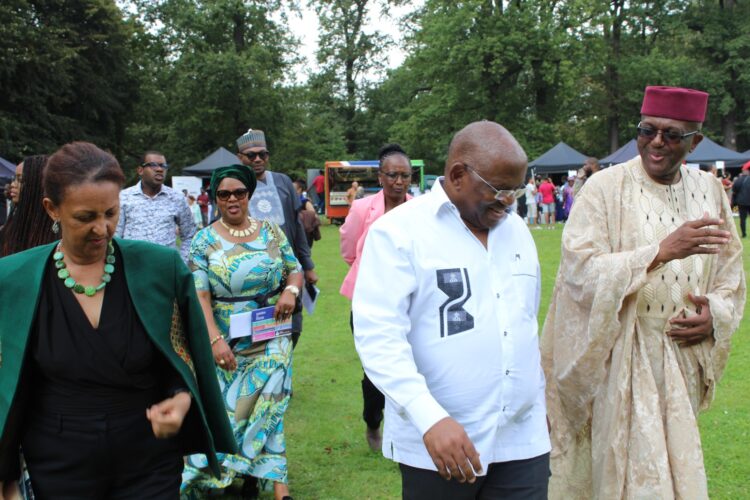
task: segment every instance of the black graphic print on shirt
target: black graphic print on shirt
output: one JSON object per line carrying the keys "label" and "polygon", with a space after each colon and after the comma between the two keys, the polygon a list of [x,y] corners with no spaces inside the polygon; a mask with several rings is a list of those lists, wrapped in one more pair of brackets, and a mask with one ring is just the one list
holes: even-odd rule
{"label": "black graphic print on shirt", "polygon": [[436,270],[438,288],[449,297],[439,308],[441,337],[449,336],[470,330],[474,328],[474,317],[462,308],[471,295],[471,288],[467,269],[453,268]]}

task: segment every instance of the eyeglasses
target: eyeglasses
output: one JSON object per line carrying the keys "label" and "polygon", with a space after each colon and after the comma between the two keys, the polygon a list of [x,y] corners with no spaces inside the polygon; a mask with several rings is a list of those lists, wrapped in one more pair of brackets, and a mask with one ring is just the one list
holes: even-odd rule
{"label": "eyeglasses", "polygon": [[508,189],[498,190],[487,181],[478,174],[475,169],[464,162],[463,166],[472,172],[483,182],[492,189],[495,193],[494,198],[499,201],[503,201],[509,199],[515,200],[521,196],[525,193],[525,186],[514,189]]}
{"label": "eyeglasses", "polygon": [[150,162],[146,162],[148,163],[142,163],[141,166],[144,167],[157,168],[161,168],[165,170],[167,170],[169,167],[168,163]]}
{"label": "eyeglasses", "polygon": [[659,129],[651,127],[643,126],[639,123],[637,127],[637,132],[638,136],[652,141],[660,133],[661,133],[663,141],[672,145],[678,145],[681,141],[698,133],[699,131],[688,132],[684,134],[676,131]]}
{"label": "eyeglasses", "polygon": [[216,192],[216,196],[219,200],[224,201],[228,201],[232,195],[238,200],[246,199],[250,191],[246,188],[240,188],[232,191],[226,190],[219,190]]}
{"label": "eyeglasses", "polygon": [[410,181],[412,177],[411,173],[386,172],[380,172],[381,174],[385,176],[390,180],[395,182],[398,178],[399,178],[404,181]]}
{"label": "eyeglasses", "polygon": [[252,161],[256,159],[256,157],[260,157],[261,160],[266,160],[269,156],[269,152],[267,151],[263,151],[257,152],[250,151],[241,153],[242,154]]}

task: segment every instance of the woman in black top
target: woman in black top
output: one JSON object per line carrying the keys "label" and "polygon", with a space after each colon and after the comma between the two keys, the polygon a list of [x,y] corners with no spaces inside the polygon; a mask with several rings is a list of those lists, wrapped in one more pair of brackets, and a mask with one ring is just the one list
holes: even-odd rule
{"label": "woman in black top", "polygon": [[176,251],[141,242],[112,241],[119,213],[119,192],[124,177],[115,159],[92,144],[73,142],[51,156],[44,177],[46,211],[61,229],[62,241],[20,253],[0,261],[0,338],[6,358],[0,368],[0,387],[11,389],[12,403],[0,399],[0,477],[5,495],[13,493],[14,479],[18,478],[18,445],[22,445],[36,498],[89,498],[178,499],[183,455],[190,452],[214,453],[216,449],[235,450],[230,428],[223,412],[212,412],[211,407],[222,405],[214,375],[210,346],[190,274]]}

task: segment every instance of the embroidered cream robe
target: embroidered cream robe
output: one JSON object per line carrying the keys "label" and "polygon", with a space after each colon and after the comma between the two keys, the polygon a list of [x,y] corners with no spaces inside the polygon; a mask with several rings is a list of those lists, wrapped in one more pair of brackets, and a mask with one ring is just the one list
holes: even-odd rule
{"label": "embroidered cream robe", "polygon": [[[696,415],[710,404],[728,358],[731,336],[738,326],[745,302],[745,281],[741,258],[742,249],[724,190],[714,176],[681,166],[681,181],[668,187],[651,181],[638,158],[595,174],[578,194],[563,234],[562,255],[551,305],[543,329],[541,347],[547,383],[547,396],[552,442],[550,499],[700,499],[709,497]],[[704,212],[724,219],[723,228],[732,232],[732,240],[716,255],[697,255],[662,265],[647,273],[647,269],[657,253],[659,242],[686,221],[700,218]],[[672,317],[696,312],[686,293],[707,295],[713,317],[714,336],[695,347],[682,347],[665,335]]]}

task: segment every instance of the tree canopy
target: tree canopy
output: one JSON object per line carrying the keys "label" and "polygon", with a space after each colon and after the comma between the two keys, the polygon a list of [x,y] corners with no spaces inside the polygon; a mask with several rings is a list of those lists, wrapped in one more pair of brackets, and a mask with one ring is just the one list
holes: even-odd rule
{"label": "tree canopy", "polygon": [[[128,170],[146,149],[162,150],[178,171],[221,146],[235,151],[235,139],[250,127],[265,130],[274,168],[297,176],[332,159],[371,159],[384,142],[400,142],[413,158],[425,158],[430,172],[440,170],[451,135],[470,121],[486,119],[500,122],[516,136],[532,159],[561,140],[589,155],[605,156],[633,137],[645,85],[672,85],[703,89],[711,94],[704,134],[729,148],[742,151],[750,148],[750,13],[748,0],[668,0],[639,2],[583,0],[427,0],[402,20],[387,17],[390,7],[408,2],[393,0],[305,0],[320,19],[318,69],[301,82],[294,75],[301,43],[287,21],[300,10],[295,0],[138,0],[117,3],[113,0],[7,0],[0,4],[0,155],[15,161],[28,154],[49,153],[70,140],[88,140],[113,151]],[[404,36],[405,62],[387,71],[383,54],[393,42],[378,26],[396,22]]]}

